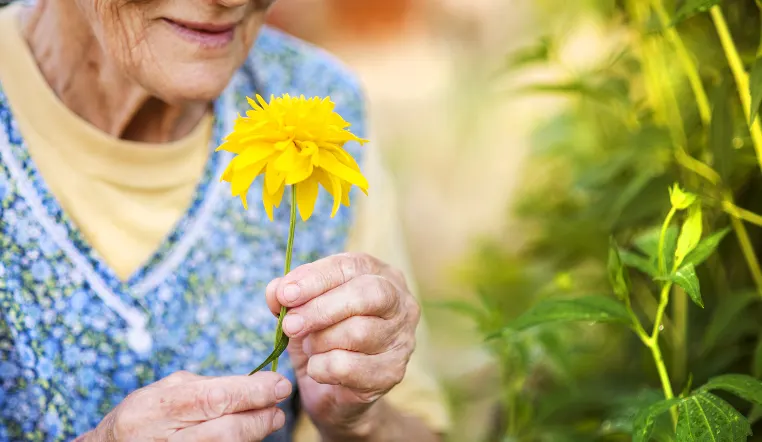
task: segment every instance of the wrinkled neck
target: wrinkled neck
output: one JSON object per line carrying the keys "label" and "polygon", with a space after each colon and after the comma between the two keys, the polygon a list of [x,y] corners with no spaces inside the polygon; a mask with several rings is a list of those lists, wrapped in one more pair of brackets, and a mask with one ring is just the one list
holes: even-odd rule
{"label": "wrinkled neck", "polygon": [[139,142],[161,143],[175,141],[189,134],[207,111],[209,105],[201,103],[170,105],[155,97],[123,73],[114,61],[105,51],[94,34],[88,19],[73,0],[39,0],[35,5],[22,13],[22,32],[42,74],[59,99],[71,110],[97,128],[114,137]]}

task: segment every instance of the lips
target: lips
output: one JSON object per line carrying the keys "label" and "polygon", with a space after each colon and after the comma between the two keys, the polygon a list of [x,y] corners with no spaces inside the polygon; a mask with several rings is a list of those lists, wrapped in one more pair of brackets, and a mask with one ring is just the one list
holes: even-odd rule
{"label": "lips", "polygon": [[237,24],[235,23],[218,24],[199,22],[192,22],[179,20],[165,19],[175,25],[188,29],[188,30],[206,33],[215,34],[230,32],[234,30]]}
{"label": "lips", "polygon": [[179,36],[187,41],[194,43],[208,49],[219,48],[226,46],[233,40],[238,23],[218,23],[196,22],[165,18],[164,20],[175,32]]}

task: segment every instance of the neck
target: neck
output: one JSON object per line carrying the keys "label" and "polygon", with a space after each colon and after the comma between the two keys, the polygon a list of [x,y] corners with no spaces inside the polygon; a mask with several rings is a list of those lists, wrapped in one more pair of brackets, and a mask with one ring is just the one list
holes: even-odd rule
{"label": "neck", "polygon": [[22,18],[22,31],[41,72],[60,100],[72,111],[99,129],[115,137],[133,141],[161,143],[177,140],[189,134],[208,110],[209,103],[191,103],[169,104],[157,98],[133,81],[122,74],[119,68],[107,57],[82,13],[73,0],[39,0],[35,6],[25,12]]}

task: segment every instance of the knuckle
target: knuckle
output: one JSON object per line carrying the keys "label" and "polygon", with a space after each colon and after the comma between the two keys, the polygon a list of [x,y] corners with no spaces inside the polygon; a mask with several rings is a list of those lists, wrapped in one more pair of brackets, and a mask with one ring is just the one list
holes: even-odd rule
{"label": "knuckle", "polygon": [[358,270],[360,265],[360,260],[359,255],[355,254],[346,254],[341,256],[337,263],[337,267],[344,281],[348,281],[358,274]]}
{"label": "knuckle", "polygon": [[211,387],[202,389],[196,396],[195,401],[195,407],[202,412],[205,418],[209,420],[219,418],[232,408],[233,399],[231,393],[220,387]]}
{"label": "knuckle", "polygon": [[274,409],[267,409],[252,414],[244,422],[241,427],[241,436],[247,440],[259,440],[265,437],[270,431],[272,427],[273,418],[275,411]]}
{"label": "knuckle", "polygon": [[330,356],[326,362],[327,366],[327,371],[337,379],[347,379],[353,373],[351,359],[343,352],[338,352]]}
{"label": "knuckle", "polygon": [[370,341],[374,334],[372,328],[368,322],[364,317],[356,317],[355,320],[350,323],[345,332],[346,339],[351,346],[356,348]]}
{"label": "knuckle", "polygon": [[376,275],[365,275],[363,278],[363,284],[366,286],[369,293],[368,299],[374,303],[373,307],[381,311],[387,311],[396,307],[399,299],[396,288],[392,282],[382,276]]}
{"label": "knuckle", "polygon": [[422,310],[419,301],[410,295],[407,305],[408,303],[407,309],[410,313],[414,323],[417,325],[420,320],[422,314]]}

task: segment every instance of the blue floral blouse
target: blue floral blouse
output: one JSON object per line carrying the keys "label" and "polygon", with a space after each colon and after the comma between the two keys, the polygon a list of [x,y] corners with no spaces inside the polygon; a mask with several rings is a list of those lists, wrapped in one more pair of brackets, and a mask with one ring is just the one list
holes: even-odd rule
{"label": "blue floral blouse", "polygon": [[[57,203],[30,158],[0,84],[0,441],[68,441],[90,430],[129,393],[181,369],[204,375],[246,374],[267,356],[272,346],[275,321],[264,300],[264,286],[282,272],[288,225],[288,200],[275,213],[275,222],[269,222],[261,205],[254,204],[245,212],[237,198],[230,197],[228,184],[218,180],[229,159],[224,152],[211,155],[190,208],[149,262],[126,282],[120,280],[89,245]],[[331,96],[341,113],[360,137],[364,135],[363,99],[356,79],[329,55],[309,45],[270,28],[264,29],[247,62],[215,105],[216,124],[210,150],[219,145],[237,113],[247,110],[245,95],[286,93],[309,96]],[[343,251],[352,212],[343,210],[331,220],[331,200],[321,193],[314,215],[307,223],[299,223],[295,243],[294,265]],[[269,438],[267,442],[290,442],[299,402],[295,397],[282,404],[287,416],[286,427]],[[261,192],[261,178],[252,187],[250,201],[257,201]],[[294,373],[287,362],[279,370],[293,381]],[[359,149],[355,143],[347,148],[359,160]]]}

